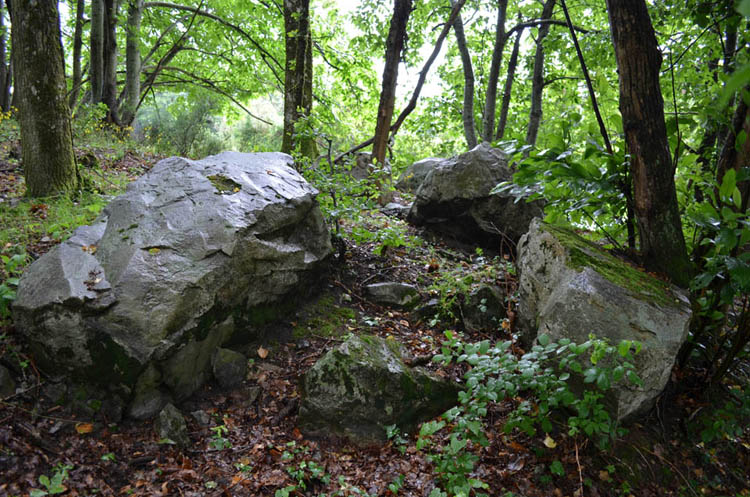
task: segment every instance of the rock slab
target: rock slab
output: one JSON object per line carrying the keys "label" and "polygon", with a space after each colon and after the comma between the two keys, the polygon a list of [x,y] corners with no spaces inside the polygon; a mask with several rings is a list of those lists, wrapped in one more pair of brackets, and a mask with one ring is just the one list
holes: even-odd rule
{"label": "rock slab", "polygon": [[[322,268],[331,250],[329,233],[316,201],[317,192],[293,169],[291,156],[278,153],[243,154],[227,152],[197,161],[174,157],[158,162],[152,170],[128,186],[126,193],[112,201],[92,225],[78,228],[72,237],[29,266],[21,280],[12,313],[17,327],[31,344],[38,362],[43,368],[109,386],[119,394],[160,397],[153,408],[161,408],[166,397],[176,401],[186,398],[211,375],[210,361],[215,349],[228,341],[251,340],[256,326],[285,315],[296,293],[304,292]],[[150,387],[151,393],[135,388],[142,374],[149,376],[139,383]],[[166,395],[155,396],[157,386]]]}
{"label": "rock slab", "polygon": [[396,424],[403,432],[411,431],[421,422],[441,414],[457,402],[457,386],[419,367],[411,368],[404,363],[401,347],[395,340],[369,336],[352,337],[335,349],[331,350],[310,369],[303,379],[302,394],[298,423],[306,434],[316,437],[336,436],[349,439],[353,443],[364,446],[383,443],[387,440],[385,426]]}
{"label": "rock slab", "polygon": [[636,372],[644,382],[642,387],[620,384],[608,392],[617,419],[625,419],[642,413],[651,408],[667,383],[678,352],[687,337],[691,311],[689,300],[683,291],[634,268],[570,231],[535,220],[519,243],[519,323],[524,341],[529,343],[540,334],[547,334],[554,341],[564,337],[580,344],[588,340],[590,333],[615,345],[622,340],[636,340],[642,343],[642,351],[635,358]]}
{"label": "rock slab", "polygon": [[463,241],[496,247],[500,244],[513,245],[525,234],[531,219],[544,216],[540,202],[526,203],[506,194],[489,194],[498,183],[512,180],[512,171],[508,164],[508,157],[500,150],[484,143],[463,154],[442,161],[433,165],[416,191],[416,197],[407,218],[413,224],[427,226]]}

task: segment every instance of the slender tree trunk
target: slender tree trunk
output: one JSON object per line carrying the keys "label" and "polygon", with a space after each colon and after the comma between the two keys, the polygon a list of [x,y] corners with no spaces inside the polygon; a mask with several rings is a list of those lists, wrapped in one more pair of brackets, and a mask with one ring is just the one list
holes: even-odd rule
{"label": "slender tree trunk", "polygon": [[[541,24],[538,29],[532,77],[532,82],[531,99],[529,120],[526,137],[526,144],[534,146],[536,143],[543,114],[542,108],[544,83],[544,40],[548,34],[549,30],[549,24]],[[541,19],[544,20],[551,19],[556,1],[557,0],[546,0],[543,7]]]}
{"label": "slender tree trunk", "polygon": [[7,38],[4,20],[4,2],[0,0],[0,85],[3,85],[0,89],[0,109],[3,112],[7,112],[10,108],[10,95],[5,93],[4,89],[10,70],[8,64],[6,64],[7,54]]}
{"label": "slender tree trunk", "polygon": [[498,141],[503,139],[507,122],[507,117],[511,99],[513,83],[517,66],[520,46],[520,41],[523,29],[519,29],[514,44],[511,56],[509,61],[506,80],[504,88],[500,114],[495,139]]}
{"label": "slender tree trunk", "polygon": [[102,91],[102,100],[107,106],[108,110],[107,121],[111,123],[119,125],[120,122],[117,110],[117,67],[118,49],[116,36],[117,18],[120,4],[120,0],[104,0],[105,9],[104,22],[104,52],[103,50],[104,79]]}
{"label": "slender tree trunk", "polygon": [[13,0],[10,5],[13,47],[12,53],[16,76],[16,94],[18,98],[23,165],[28,196],[37,197],[75,190],[79,184],[73,150],[69,108],[67,103],[65,73],[57,0]]}
{"label": "slender tree trunk", "polygon": [[76,0],[76,17],[74,31],[73,54],[73,67],[72,86],[69,95],[69,106],[72,110],[77,103],[79,97],[82,78],[82,66],[81,64],[82,54],[84,15],[84,0]]}
{"label": "slender tree trunk", "polygon": [[295,138],[295,126],[300,117],[310,114],[304,112],[303,105],[305,90],[306,62],[308,62],[308,47],[310,43],[309,10],[309,0],[284,0],[285,46],[286,57],[285,66],[284,97],[284,124],[283,129],[282,152],[291,153],[297,144]]}
{"label": "slender tree trunk", "polygon": [[[311,116],[313,104],[313,54],[312,50],[313,46],[312,37],[312,32],[308,30],[305,55],[305,74],[303,83],[302,102],[301,106],[303,115],[307,117]],[[319,154],[317,143],[314,137],[311,133],[307,133],[301,140],[301,152],[303,156],[314,160]]]}
{"label": "slender tree trunk", "polygon": [[488,142],[492,140],[493,136],[499,75],[506,38],[505,27],[508,0],[499,0],[495,40],[488,78],[482,124],[482,140]]}
{"label": "slender tree trunk", "polygon": [[129,0],[128,5],[128,15],[126,39],[126,79],[125,98],[121,120],[122,124],[128,126],[133,122],[140,97],[140,79],[141,69],[140,36],[141,21],[143,9],[143,0]]}
{"label": "slender tree trunk", "polygon": [[378,110],[376,128],[373,147],[373,161],[377,164],[384,164],[392,117],[394,111],[398,72],[398,67],[405,40],[407,24],[412,8],[412,0],[394,0],[394,9],[386,44],[385,63],[382,81],[382,87]]}
{"label": "slender tree trunk", "polygon": [[649,270],[665,273],[678,285],[685,286],[689,283],[692,271],[686,250],[677,201],[674,179],[674,170],[667,138],[662,97],[659,81],[661,57],[653,28],[649,16],[645,0],[607,0],[609,19],[618,67],[620,84],[620,107],[627,144],[631,155],[631,171],[634,187],[634,207],[641,240],[641,251],[644,263]]}
{"label": "slender tree trunk", "polygon": [[[461,58],[464,77],[464,92],[462,114],[464,133],[468,149],[473,149],[477,144],[476,130],[474,119],[474,89],[475,81],[471,57],[465,37],[464,26],[462,19],[459,14],[453,25],[455,33],[457,45]],[[451,0],[451,4],[455,6],[457,0]]]}
{"label": "slender tree trunk", "polygon": [[91,0],[91,7],[90,36],[90,54],[89,71],[91,87],[91,100],[92,104],[97,104],[102,101],[104,81],[104,33],[105,17],[104,0]]}

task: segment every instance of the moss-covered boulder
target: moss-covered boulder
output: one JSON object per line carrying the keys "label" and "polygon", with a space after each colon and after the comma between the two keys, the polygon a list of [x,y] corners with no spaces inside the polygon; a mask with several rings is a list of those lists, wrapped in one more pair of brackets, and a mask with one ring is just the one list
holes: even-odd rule
{"label": "moss-covered boulder", "polygon": [[33,348],[37,365],[56,374],[65,374],[106,387],[136,402],[129,411],[141,417],[156,414],[167,399],[182,401],[210,377],[213,352],[224,344],[253,340],[259,325],[287,316],[301,294],[309,292],[331,251],[330,236],[316,200],[317,191],[293,169],[291,156],[278,153],[246,154],[227,152],[197,161],[174,157],[158,162],[151,171],[129,185],[126,193],[113,200],[92,225],[78,228],[72,237],[29,266],[21,279],[13,311],[14,323]]}
{"label": "moss-covered boulder", "polygon": [[402,348],[395,340],[369,336],[360,336],[351,338],[336,348],[330,351],[312,367],[304,377],[302,383],[302,395],[298,423],[306,434],[316,437],[342,437],[362,446],[382,443],[387,440],[385,426],[396,424],[402,431],[411,431],[421,422],[440,414],[457,403],[457,385],[418,367],[410,368],[404,362]]}
{"label": "moss-covered boulder", "polygon": [[691,311],[689,300],[683,291],[640,270],[617,258],[571,231],[535,220],[518,245],[519,289],[519,323],[524,341],[529,343],[540,334],[548,334],[553,340],[568,338],[581,344],[592,335],[616,344],[623,340],[638,340],[643,346],[635,361],[636,371],[643,381],[643,386],[620,385],[609,392],[610,402],[619,420],[649,410],[667,383],[678,352],[687,337]]}
{"label": "moss-covered boulder", "polygon": [[516,202],[515,198],[506,194],[490,194],[498,183],[511,180],[513,172],[508,163],[508,155],[484,142],[470,151],[432,164],[416,192],[416,197],[407,218],[411,223],[428,227],[444,234],[470,243],[495,247],[501,246],[508,247],[508,241],[515,242],[525,233],[532,218],[543,216],[541,202]]}

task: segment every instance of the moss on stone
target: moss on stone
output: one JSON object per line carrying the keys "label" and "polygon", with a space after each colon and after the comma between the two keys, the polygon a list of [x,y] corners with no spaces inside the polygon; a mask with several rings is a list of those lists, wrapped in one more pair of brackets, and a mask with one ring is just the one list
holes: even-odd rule
{"label": "moss on stone", "polygon": [[206,177],[212,184],[220,194],[230,194],[239,192],[241,188],[241,185],[233,180],[225,176],[217,174],[218,175],[211,175]]}
{"label": "moss on stone", "polygon": [[293,338],[298,339],[313,335],[327,337],[333,337],[342,335],[344,330],[344,326],[347,322],[356,318],[354,310],[336,304],[335,299],[332,295],[327,295],[308,305],[305,310],[307,317],[296,325],[293,330]]}
{"label": "moss on stone", "polygon": [[568,266],[578,270],[590,268],[614,284],[626,289],[632,294],[645,301],[649,301],[661,306],[674,306],[676,302],[668,283],[660,280],[638,269],[610,254],[596,244],[583,238],[567,229],[543,223],[542,229],[554,235],[568,250]]}

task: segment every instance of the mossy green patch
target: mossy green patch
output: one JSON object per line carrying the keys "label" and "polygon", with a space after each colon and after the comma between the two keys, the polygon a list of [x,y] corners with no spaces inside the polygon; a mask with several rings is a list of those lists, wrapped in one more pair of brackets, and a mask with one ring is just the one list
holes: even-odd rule
{"label": "mossy green patch", "polygon": [[608,253],[602,248],[567,229],[544,223],[542,229],[554,235],[568,250],[568,266],[578,270],[589,267],[614,284],[626,289],[631,293],[645,301],[649,301],[661,306],[675,306],[675,299],[668,284],[636,268]]}
{"label": "mossy green patch", "polygon": [[300,321],[293,329],[293,338],[299,339],[309,336],[314,336],[333,337],[342,335],[344,332],[344,325],[351,320],[357,318],[354,310],[337,304],[333,295],[327,295],[308,305],[305,311],[306,318]]}
{"label": "mossy green patch", "polygon": [[212,184],[220,194],[230,194],[239,192],[241,189],[241,185],[230,178],[222,175],[211,175],[207,177]]}

